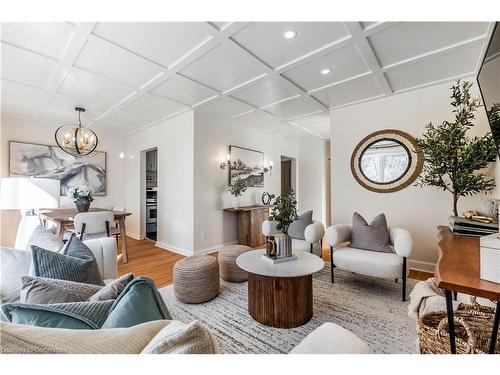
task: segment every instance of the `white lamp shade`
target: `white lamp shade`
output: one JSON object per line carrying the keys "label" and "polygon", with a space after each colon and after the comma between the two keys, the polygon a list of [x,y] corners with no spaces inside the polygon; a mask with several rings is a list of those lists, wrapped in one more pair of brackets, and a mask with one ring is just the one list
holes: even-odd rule
{"label": "white lamp shade", "polygon": [[9,178],[2,178],[0,182],[0,209],[18,209],[23,210],[45,208],[59,208],[60,186],[60,180],[41,178],[25,178],[11,177]]}

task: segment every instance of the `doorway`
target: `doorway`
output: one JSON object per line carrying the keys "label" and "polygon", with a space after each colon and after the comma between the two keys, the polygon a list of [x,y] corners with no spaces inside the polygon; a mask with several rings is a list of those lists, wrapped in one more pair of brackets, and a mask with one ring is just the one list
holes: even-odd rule
{"label": "doorway", "polygon": [[144,203],[145,211],[145,238],[155,241],[157,240],[157,224],[158,212],[157,208],[158,194],[158,152],[156,148],[145,151],[144,164],[145,176],[145,199]]}
{"label": "doorway", "polygon": [[292,190],[296,192],[296,162],[295,158],[288,157],[281,155],[281,195],[287,194],[291,192]]}

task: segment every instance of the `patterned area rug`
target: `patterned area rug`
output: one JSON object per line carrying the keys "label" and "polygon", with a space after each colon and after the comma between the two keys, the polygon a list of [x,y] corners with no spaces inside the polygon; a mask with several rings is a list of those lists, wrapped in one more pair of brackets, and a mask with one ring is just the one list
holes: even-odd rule
{"label": "patterned area rug", "polygon": [[[333,322],[349,330],[366,342],[374,353],[418,353],[416,324],[407,314],[407,302],[401,302],[401,283],[362,276],[339,270],[335,270],[335,284],[330,283],[329,266],[313,277],[314,315],[311,321],[300,327],[292,329],[279,329],[265,326],[252,319],[247,310],[247,283],[229,283],[221,280],[220,294],[214,299],[202,304],[185,304],[176,300],[172,285],[159,289],[173,317],[186,323],[196,319],[203,322],[215,335],[223,353],[287,353],[309,333],[324,322]],[[408,293],[417,282],[408,279]]]}

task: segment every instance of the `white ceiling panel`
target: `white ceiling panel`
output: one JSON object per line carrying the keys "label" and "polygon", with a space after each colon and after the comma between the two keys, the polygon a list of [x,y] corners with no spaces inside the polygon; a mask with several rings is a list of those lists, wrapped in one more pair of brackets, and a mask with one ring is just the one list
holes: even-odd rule
{"label": "white ceiling panel", "polygon": [[74,35],[75,27],[67,23],[51,23],[29,22],[3,22],[1,25],[1,40],[40,54],[60,60]]}
{"label": "white ceiling panel", "polygon": [[376,81],[372,78],[365,79],[321,90],[313,94],[316,98],[330,107],[334,107],[351,103],[383,95],[383,92]]}
{"label": "white ceiling panel", "polygon": [[[276,68],[286,64],[298,58],[333,42],[349,36],[342,22],[257,22],[251,24],[240,31],[233,36],[236,41],[272,67]],[[296,37],[292,39],[288,39],[284,38],[283,34],[291,29],[297,33]]]}
{"label": "white ceiling panel", "polygon": [[42,108],[49,98],[49,94],[44,90],[34,87],[21,84],[11,81],[5,80],[1,80],[1,95],[2,101],[8,101],[21,103],[35,108]]}
{"label": "white ceiling panel", "polygon": [[234,44],[230,42],[226,42],[220,45],[209,52],[181,71],[182,75],[206,85],[218,91],[223,92],[259,76],[265,73],[260,64]]}
{"label": "white ceiling panel", "polygon": [[386,66],[404,60],[435,50],[440,49],[473,38],[485,35],[488,27],[488,22],[403,22],[391,27],[383,30],[369,37],[369,40],[382,66]]}
{"label": "white ceiling panel", "polygon": [[119,110],[111,114],[104,122],[108,121],[117,123],[130,128],[136,129],[147,125],[160,119],[156,116],[146,113],[139,114],[123,110]]}
{"label": "white ceiling panel", "polygon": [[60,93],[67,95],[89,100],[99,103],[109,105],[114,105],[123,99],[134,91],[132,87],[115,81],[77,68],[72,68],[63,82],[59,90]]}
{"label": "white ceiling panel", "polygon": [[126,50],[95,36],[91,36],[81,52],[74,66],[135,86],[139,87],[150,80],[162,71],[160,67]]}
{"label": "white ceiling panel", "polygon": [[56,113],[61,113],[71,117],[73,122],[77,121],[78,114],[75,110],[75,107],[81,107],[85,109],[81,114],[82,123],[91,121],[103,114],[108,108],[102,105],[94,103],[92,101],[80,99],[59,94],[56,94],[47,107],[47,112]]}
{"label": "white ceiling panel", "polygon": [[265,107],[266,111],[271,112],[286,119],[297,117],[302,115],[309,114],[323,110],[322,106],[311,99],[302,97],[297,98],[288,101],[279,103],[271,105],[272,106]]}
{"label": "white ceiling panel", "polygon": [[276,121],[275,117],[263,111],[255,110],[255,111],[236,117],[230,120],[232,124],[250,127],[262,126],[262,125]]}
{"label": "white ceiling panel", "polygon": [[363,29],[364,30],[368,29],[380,23],[381,22],[375,21],[367,21],[365,22],[360,22],[361,25]]}
{"label": "white ceiling panel", "polygon": [[293,125],[286,123],[288,122],[281,121],[277,121],[279,122],[275,122],[262,125],[255,127],[260,131],[264,131],[262,132],[270,133],[278,131],[283,131],[287,129]]}
{"label": "white ceiling panel", "polygon": [[128,49],[164,66],[168,67],[181,58],[211,38],[208,29],[209,25],[202,22],[106,22],[97,24],[93,33]]}
{"label": "white ceiling panel", "polygon": [[1,109],[2,115],[6,114],[15,117],[23,118],[28,119],[32,117],[38,110],[38,108],[17,102],[5,100],[2,100],[1,105]]}
{"label": "white ceiling panel", "polygon": [[145,95],[140,97],[125,107],[125,111],[132,112],[138,114],[142,114],[146,113],[149,115],[160,118],[167,116],[172,115],[188,107],[173,101],[166,99],[162,97],[150,94]]}
{"label": "white ceiling panel", "polygon": [[[355,45],[350,45],[317,59],[286,72],[284,75],[303,88],[308,91],[350,78],[370,71]],[[328,69],[331,71],[327,74],[321,74],[323,69]]]}
{"label": "white ceiling panel", "polygon": [[221,31],[228,27],[232,22],[216,21],[211,21],[210,24],[211,24],[217,28],[217,29]]}
{"label": "white ceiling panel", "polygon": [[216,92],[206,87],[188,79],[177,75],[174,76],[153,89],[151,92],[155,94],[160,95],[166,98],[172,99],[190,106],[193,106],[217,94]]}
{"label": "white ceiling panel", "polygon": [[246,104],[232,98],[228,97],[222,97],[209,102],[198,107],[200,109],[222,118],[229,118],[236,115],[245,113],[253,110],[254,108]]}
{"label": "white ceiling panel", "polygon": [[36,86],[42,88],[46,88],[49,84],[57,68],[57,62],[53,60],[34,53],[29,52],[19,48],[11,46],[5,43],[1,43],[1,77],[5,78],[26,84]]}
{"label": "white ceiling panel", "polygon": [[409,88],[450,78],[450,79],[461,75],[467,75],[470,73],[474,73],[482,47],[482,43],[476,43],[465,48],[457,50],[441,55],[430,58],[390,71],[386,73],[393,90],[398,91]]}
{"label": "white ceiling panel", "polygon": [[311,137],[311,133],[304,130],[300,128],[290,125],[288,128],[272,132],[273,135],[276,135],[281,136],[285,138],[291,139],[298,142],[307,138]]}
{"label": "white ceiling panel", "polygon": [[317,113],[312,115],[299,118],[293,120],[293,124],[294,123],[301,126],[311,125],[310,124],[321,122],[330,121],[330,117],[328,113],[320,112],[322,113]]}
{"label": "white ceiling panel", "polygon": [[301,93],[299,89],[285,79],[272,77],[243,89],[238,91],[231,95],[255,106],[259,107],[295,96]]}
{"label": "white ceiling panel", "polygon": [[125,126],[121,124],[109,121],[104,121],[106,122],[100,122],[93,126],[92,127],[93,131],[99,132],[101,129],[118,135],[124,136],[134,130],[133,128]]}
{"label": "white ceiling panel", "polygon": [[329,138],[330,134],[330,122],[329,120],[327,121],[318,122],[302,126],[306,129],[310,130],[314,133],[319,135],[320,136],[325,138]]}

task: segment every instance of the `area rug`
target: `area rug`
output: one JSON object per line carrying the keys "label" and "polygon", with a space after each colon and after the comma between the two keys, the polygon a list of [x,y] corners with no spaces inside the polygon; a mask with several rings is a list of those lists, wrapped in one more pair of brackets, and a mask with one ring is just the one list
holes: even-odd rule
{"label": "area rug", "polygon": [[[333,322],[349,330],[368,344],[373,353],[418,353],[416,322],[407,316],[408,302],[401,302],[401,283],[358,275],[339,270],[335,270],[335,284],[330,283],[329,266],[313,276],[313,318],[305,325],[292,329],[279,329],[265,326],[252,319],[247,310],[247,282],[239,283],[229,283],[221,280],[220,294],[212,300],[201,304],[186,304],[178,301],[175,297],[172,285],[159,289],[170,312],[175,319],[185,322],[199,320],[209,328],[215,336],[221,348],[222,353],[287,353],[301,341],[306,335],[325,322]],[[416,282],[408,279],[408,291],[411,291]]]}

